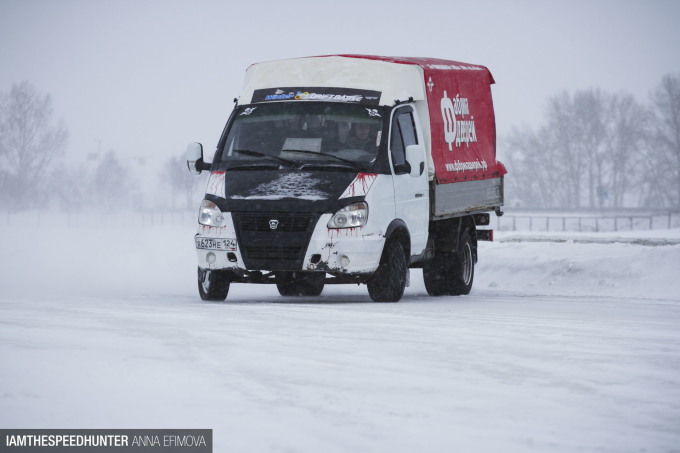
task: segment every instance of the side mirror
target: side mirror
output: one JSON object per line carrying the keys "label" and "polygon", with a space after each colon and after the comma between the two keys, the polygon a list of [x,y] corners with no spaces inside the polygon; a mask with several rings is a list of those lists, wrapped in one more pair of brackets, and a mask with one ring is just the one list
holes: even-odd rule
{"label": "side mirror", "polygon": [[186,155],[187,163],[188,168],[191,173],[196,175],[200,174],[204,170],[209,169],[209,165],[206,169],[206,165],[203,160],[203,148],[201,143],[193,142],[187,145]]}
{"label": "side mirror", "polygon": [[410,167],[410,176],[414,177],[418,177],[422,175],[424,171],[425,163],[425,150],[423,145],[418,145],[414,144],[406,147],[405,154],[405,160],[409,163]]}

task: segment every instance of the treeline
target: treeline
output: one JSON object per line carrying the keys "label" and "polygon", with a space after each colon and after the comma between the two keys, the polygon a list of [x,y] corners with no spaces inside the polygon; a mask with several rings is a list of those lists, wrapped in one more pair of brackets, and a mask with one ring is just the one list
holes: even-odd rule
{"label": "treeline", "polygon": [[[143,159],[121,159],[113,149],[101,150],[101,142],[79,162],[67,161],[64,157],[69,135],[64,123],[54,120],[51,96],[39,93],[29,82],[22,82],[13,86],[9,92],[0,93],[0,210],[15,212],[27,210],[43,210],[52,208],[72,212],[93,208],[105,210],[157,208],[194,208],[193,194],[197,185],[204,181],[194,177],[187,171],[182,156],[168,158],[160,170],[153,168],[146,168]],[[153,184],[155,190],[144,190],[142,182],[156,181],[159,177],[158,184]]]}
{"label": "treeline", "polygon": [[[538,128],[514,129],[508,137],[499,137],[499,153],[510,172],[506,177],[505,205],[529,208],[615,208],[638,207],[680,209],[680,75],[666,75],[643,104],[628,93],[610,93],[597,89],[561,93],[549,99],[544,121]],[[105,209],[193,208],[205,182],[204,178],[194,178],[186,169],[181,151],[165,160],[159,167],[144,168],[143,162],[128,162],[120,159],[114,150],[87,153],[87,161],[77,164],[64,160],[64,153],[68,140],[68,131],[62,123],[54,120],[51,96],[39,94],[31,84],[22,81],[6,93],[0,93],[0,210],[16,211],[55,208],[72,212],[93,207]]]}
{"label": "treeline", "polygon": [[561,93],[549,99],[543,123],[537,128],[514,129],[508,138],[499,141],[499,146],[510,172],[506,179],[506,205],[530,208],[613,208],[636,207],[663,208],[680,210],[680,75],[665,75],[644,105],[628,93],[611,93],[598,89]]}

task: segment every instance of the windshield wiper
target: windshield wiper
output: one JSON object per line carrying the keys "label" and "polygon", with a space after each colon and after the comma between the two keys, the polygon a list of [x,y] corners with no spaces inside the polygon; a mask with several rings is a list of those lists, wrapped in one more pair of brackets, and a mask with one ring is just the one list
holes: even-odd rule
{"label": "windshield wiper", "polygon": [[[362,172],[362,168],[360,167],[354,162],[350,160],[346,159],[330,154],[312,151],[306,150],[284,149],[285,152],[293,152],[306,154],[310,154],[316,156],[321,156],[328,157],[348,165],[357,170]],[[305,163],[308,164],[314,164],[312,163]]]}
{"label": "windshield wiper", "polygon": [[256,157],[263,157],[271,159],[282,162],[288,165],[293,167],[297,167],[296,163],[287,159],[255,151],[240,149],[235,149],[231,151],[233,152],[243,154]]}
{"label": "windshield wiper", "polygon": [[280,168],[279,164],[273,162],[271,163],[268,162],[264,163],[250,163],[236,164],[228,166],[228,170],[232,171],[233,170],[241,170],[258,169],[277,170]]}

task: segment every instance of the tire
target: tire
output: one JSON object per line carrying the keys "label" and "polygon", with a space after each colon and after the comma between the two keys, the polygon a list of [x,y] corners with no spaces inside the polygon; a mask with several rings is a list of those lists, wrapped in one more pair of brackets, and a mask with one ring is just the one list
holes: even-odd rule
{"label": "tire", "polygon": [[452,273],[451,265],[456,254],[452,252],[442,252],[436,251],[434,258],[423,264],[423,277],[426,290],[430,296],[441,296],[450,294],[449,284]]}
{"label": "tire", "polygon": [[325,273],[321,272],[310,273],[294,272],[282,272],[276,274],[276,286],[281,296],[296,297],[313,297],[318,296],[322,293],[325,283]]}
{"label": "tire", "polygon": [[405,288],[407,280],[408,266],[404,250],[400,243],[396,241],[388,241],[385,245],[378,269],[367,283],[369,295],[374,302],[397,302],[402,298]]}
{"label": "tire", "polygon": [[224,270],[204,270],[198,267],[198,288],[201,299],[207,301],[224,301],[227,297],[230,286],[230,280],[228,271]]}
{"label": "tire", "polygon": [[468,295],[472,287],[474,276],[474,258],[472,248],[472,242],[468,233],[464,232],[461,236],[459,242],[459,252],[435,252],[435,257],[431,260],[425,263],[423,267],[423,276],[426,289],[430,296],[455,295]]}
{"label": "tire", "polygon": [[452,261],[452,269],[453,273],[451,282],[450,295],[466,295],[470,293],[474,278],[474,258],[472,242],[469,234],[466,232],[462,234],[459,243],[459,249]]}

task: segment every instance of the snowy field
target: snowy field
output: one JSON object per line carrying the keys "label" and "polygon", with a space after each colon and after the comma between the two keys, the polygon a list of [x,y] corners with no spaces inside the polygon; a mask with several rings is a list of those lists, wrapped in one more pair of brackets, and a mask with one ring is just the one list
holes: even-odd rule
{"label": "snowy field", "polygon": [[413,271],[404,299],[396,304],[372,304],[364,286],[329,286],[315,299],[280,298],[274,286],[233,285],[226,303],[203,303],[196,294],[193,225],[95,229],[56,227],[43,220],[41,226],[0,225],[0,428],[212,428],[217,452],[680,452],[680,229],[622,234],[498,234],[496,243],[482,243],[473,291],[468,297],[427,297],[420,272]]}

